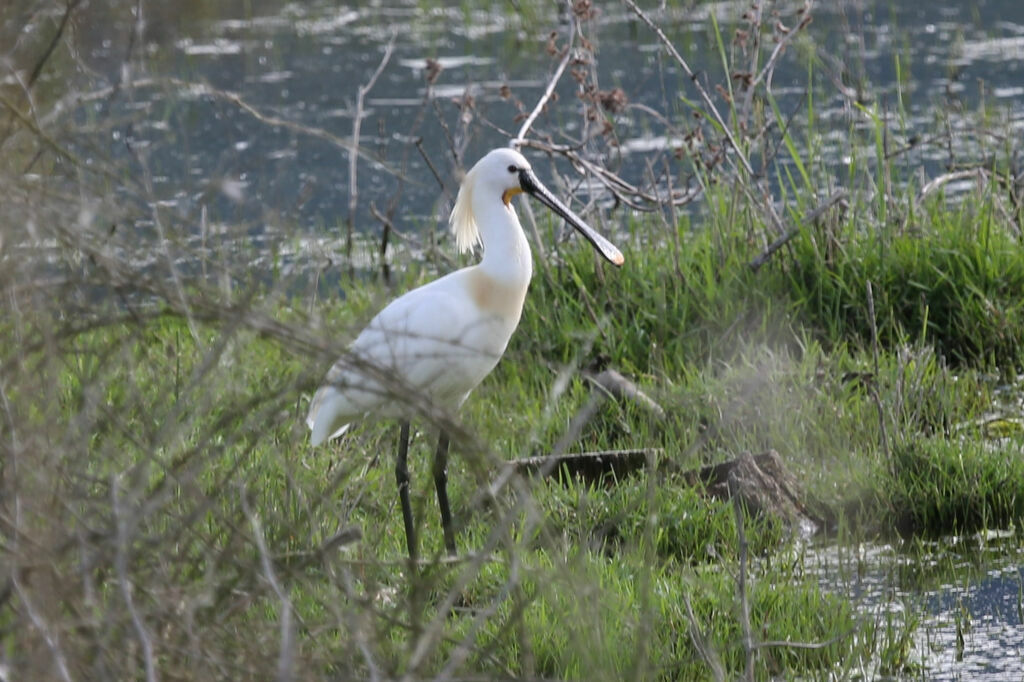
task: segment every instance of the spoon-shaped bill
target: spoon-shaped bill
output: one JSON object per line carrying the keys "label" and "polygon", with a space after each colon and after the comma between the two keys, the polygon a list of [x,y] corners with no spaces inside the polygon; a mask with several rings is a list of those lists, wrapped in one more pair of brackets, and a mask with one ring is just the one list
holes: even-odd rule
{"label": "spoon-shaped bill", "polygon": [[586,238],[603,257],[616,266],[622,266],[624,259],[622,253],[608,240],[589,226],[540,183],[531,169],[522,169],[519,174],[521,188],[564,219]]}

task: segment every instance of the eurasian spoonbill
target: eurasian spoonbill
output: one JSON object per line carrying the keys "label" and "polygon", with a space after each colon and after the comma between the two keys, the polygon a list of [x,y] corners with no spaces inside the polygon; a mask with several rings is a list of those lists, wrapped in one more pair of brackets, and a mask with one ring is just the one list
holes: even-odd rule
{"label": "eurasian spoonbill", "polygon": [[[335,363],[311,401],[307,420],[314,446],[344,432],[352,420],[367,417],[401,418],[400,441],[395,471],[410,557],[416,559],[417,547],[410,500],[407,462],[409,419],[415,411],[407,390],[443,409],[455,411],[498,363],[519,321],[532,273],[531,249],[510,200],[525,191],[555,212],[582,234],[603,257],[618,267],[624,262],[620,250],[586,224],[540,183],[525,156],[508,147],[490,151],[472,167],[462,182],[449,220],[458,250],[465,252],[482,243],[483,255],[480,263],[458,270],[400,296],[376,315],[350,346],[349,352]],[[448,435],[442,430],[435,455],[433,473],[440,509],[445,545],[449,555],[456,551],[447,492]]]}

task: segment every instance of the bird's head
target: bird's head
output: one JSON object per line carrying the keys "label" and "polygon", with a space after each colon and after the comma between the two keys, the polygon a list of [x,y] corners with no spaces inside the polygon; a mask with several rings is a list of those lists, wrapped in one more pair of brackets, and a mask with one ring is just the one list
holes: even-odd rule
{"label": "bird's head", "polygon": [[486,201],[500,201],[508,207],[515,194],[528,193],[564,219],[585,237],[604,258],[618,266],[622,264],[624,259],[620,251],[606,239],[595,231],[551,193],[536,177],[528,160],[518,151],[508,148],[497,148],[481,158],[466,175],[462,183],[450,220],[459,250],[464,251],[470,250],[480,239],[472,205],[475,195]]}

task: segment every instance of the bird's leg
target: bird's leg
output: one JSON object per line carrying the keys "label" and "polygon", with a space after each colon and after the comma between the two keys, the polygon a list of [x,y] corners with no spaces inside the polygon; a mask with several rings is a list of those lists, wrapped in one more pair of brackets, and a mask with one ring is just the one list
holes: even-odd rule
{"label": "bird's leg", "polygon": [[450,556],[456,556],[456,548],[452,526],[451,514],[447,492],[447,457],[449,446],[449,437],[442,429],[439,439],[434,461],[433,472],[440,510],[445,545],[447,552]]}
{"label": "bird's leg", "polygon": [[395,474],[401,503],[409,556],[411,561],[415,562],[417,551],[416,533],[409,493],[409,477],[407,465],[407,457],[410,433],[410,423],[404,420],[401,424]]}

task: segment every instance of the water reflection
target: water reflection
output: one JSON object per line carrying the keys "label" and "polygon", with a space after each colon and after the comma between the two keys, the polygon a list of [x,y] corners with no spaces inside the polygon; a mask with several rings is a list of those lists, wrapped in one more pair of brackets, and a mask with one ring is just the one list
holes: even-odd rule
{"label": "water reflection", "polygon": [[[359,169],[359,192],[382,203],[397,197],[395,221],[414,230],[440,226],[455,186],[453,148],[470,160],[511,137],[525,106],[532,106],[556,60],[544,50],[548,30],[563,30],[557,13],[527,21],[507,9],[491,12],[444,8],[422,9],[418,3],[396,1],[363,8],[241,0],[227,3],[143,3],[143,47],[128,59],[134,3],[112,2],[75,15],[91,73],[78,73],[77,88],[93,89],[101,85],[91,74],[101,73],[107,85],[120,81],[126,62],[134,67],[134,78],[173,77],[229,92],[265,115],[323,129],[343,138],[351,132],[356,90],[379,64],[386,41],[397,32],[397,53],[367,99],[361,144],[384,163],[363,162]],[[813,79],[815,116],[837,132],[821,141],[817,151],[840,179],[850,158],[850,129],[869,129],[872,122],[828,82],[835,75],[861,100],[878,104],[882,116],[900,116],[907,139],[925,136],[946,124],[937,117],[949,115],[951,129],[975,127],[970,115],[985,97],[1007,103],[1009,110],[1024,111],[1018,57],[1024,34],[1024,6],[1014,0],[1003,0],[969,8],[957,3],[845,3],[817,7],[812,37],[825,48]],[[106,114],[120,120],[121,139],[147,147],[157,195],[195,222],[203,205],[213,221],[263,227],[272,222],[285,233],[339,233],[347,215],[348,162],[344,151],[302,133],[260,121],[230,99],[196,95],[159,80],[120,94]],[[604,7],[595,33],[600,83],[623,88],[629,99],[685,121],[688,112],[679,97],[694,95],[677,66],[663,56],[655,38],[621,6]],[[712,10],[728,34],[744,3],[716,3],[670,11],[661,21],[692,67],[714,84],[722,71],[707,20]],[[635,109],[616,118],[619,147],[600,149],[627,179],[641,184],[650,152],[670,153],[680,142]],[[798,114],[808,107],[808,71],[795,46],[773,76],[780,110]],[[563,103],[541,125],[541,130],[578,132],[574,81],[566,77],[557,90]],[[906,153],[904,167],[939,169],[948,158],[940,145]],[[380,227],[361,200],[354,222],[364,232]],[[445,188],[439,187],[411,140],[423,139],[423,155],[437,163]],[[460,130],[460,109],[451,101],[472,97],[471,121]],[[434,84],[424,80],[427,57],[442,68]],[[245,188],[241,198],[216,191],[226,185]]]}
{"label": "water reflection", "polygon": [[[90,165],[110,163],[146,190],[118,189],[125,205],[142,200],[162,213],[124,218],[143,252],[159,218],[187,263],[192,249],[213,249],[241,271],[258,259],[298,272],[336,261],[350,223],[368,242],[360,257],[368,263],[385,216],[409,237],[397,243],[416,252],[443,237],[459,171],[488,149],[508,142],[544,88],[564,46],[567,17],[542,2],[487,11],[397,0],[356,7],[263,0],[163,3],[111,0],[84,6],[73,14],[75,54],[58,54],[37,85],[38,98],[59,103],[41,119],[47,131],[75,127],[65,142]],[[798,152],[822,184],[872,190],[875,117],[889,121],[886,151],[900,182],[941,174],[949,164],[988,158],[1024,127],[1020,50],[1024,34],[1024,3],[1000,0],[969,8],[951,0],[941,3],[854,2],[818,5],[806,41],[791,44],[774,73],[772,91]],[[693,85],[651,32],[623,6],[605,5],[586,33],[596,49],[595,77],[601,88],[620,88],[629,105],[612,115],[612,136],[595,135],[580,152],[638,186],[647,184],[653,169],[673,168],[675,190],[700,195],[689,157],[706,149],[686,136],[694,126],[687,100],[697,100]],[[723,109],[726,95],[713,86],[726,82],[710,17],[716,18],[725,40],[733,36],[748,3],[726,2],[668,8],[658,22]],[[605,232],[613,232],[632,216],[598,183],[557,161],[544,171],[556,187],[598,211],[591,216]],[[536,135],[569,144],[595,124],[583,121],[576,80],[566,74],[556,89],[557,98],[533,128]],[[355,211],[349,216],[349,145],[359,87],[367,82],[393,38],[396,52],[364,101]],[[16,68],[26,69],[63,10],[59,7],[27,16],[23,33],[9,54]],[[753,153],[754,171],[770,185],[795,172],[787,154]],[[944,186],[948,193],[972,189],[973,179]]]}
{"label": "water reflection", "polygon": [[1014,547],[1014,533],[994,533],[970,538],[948,538],[938,542],[902,548],[887,544],[860,543],[853,547],[833,544],[808,550],[803,565],[809,573],[816,576],[824,589],[849,597],[867,617],[881,624],[894,617],[899,623],[919,621],[911,653],[912,661],[922,665],[928,680],[1015,680],[1024,666],[1024,553]]}

